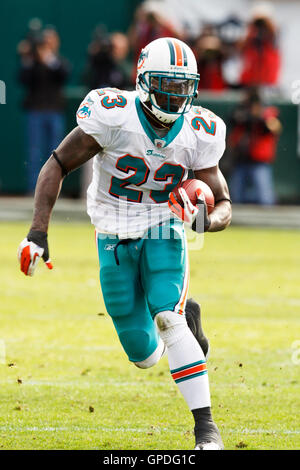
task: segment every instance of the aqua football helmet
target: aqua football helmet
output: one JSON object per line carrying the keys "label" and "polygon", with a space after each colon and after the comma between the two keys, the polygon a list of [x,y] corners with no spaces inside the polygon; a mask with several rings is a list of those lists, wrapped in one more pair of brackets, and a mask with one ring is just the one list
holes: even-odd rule
{"label": "aqua football helmet", "polygon": [[190,110],[194,98],[197,94],[198,83],[200,77],[197,71],[197,65],[195,57],[191,49],[183,42],[175,38],[160,38],[151,42],[141,51],[137,66],[137,72],[136,87],[141,102],[146,105],[156,118],[165,123],[172,123],[180,116]]}

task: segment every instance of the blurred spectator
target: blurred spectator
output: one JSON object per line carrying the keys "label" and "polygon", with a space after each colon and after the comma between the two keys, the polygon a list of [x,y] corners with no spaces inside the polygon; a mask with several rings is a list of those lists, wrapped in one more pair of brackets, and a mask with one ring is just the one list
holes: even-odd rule
{"label": "blurred spectator", "polygon": [[147,44],[156,39],[162,37],[175,37],[182,39],[183,34],[181,30],[170,21],[168,15],[164,14],[164,6],[159,4],[159,2],[144,2],[136,11],[134,20],[129,30],[128,34],[130,43],[133,53],[133,61],[132,82],[135,83],[136,75],[136,66],[142,48],[144,48]]}
{"label": "blurred spectator", "polygon": [[225,58],[222,43],[220,39],[211,25],[206,25],[201,34],[195,42],[193,48],[196,58],[198,66],[198,72],[200,73],[199,90],[223,91],[227,86],[223,76],[223,62]]}
{"label": "blurred spectator", "polygon": [[274,107],[264,107],[256,90],[247,90],[244,100],[234,111],[230,125],[230,131],[228,139],[228,148],[231,155],[231,161],[233,168],[230,184],[231,195],[234,202],[239,203],[274,204],[275,200],[273,185],[272,168],[272,164],[275,158],[278,138],[281,131],[281,124],[278,118],[278,110]]}
{"label": "blurred spectator", "polygon": [[241,44],[242,71],[241,72],[240,82],[242,86],[276,86],[278,83],[281,58],[279,49],[277,43],[277,29],[271,17],[271,11],[266,4],[261,4],[254,8],[252,19],[249,24],[245,39]]}
{"label": "blurred spectator", "polygon": [[[129,42],[127,37],[120,32],[115,32],[109,35],[103,25],[98,25],[94,33],[94,37],[88,48],[88,61],[87,68],[84,74],[84,80],[90,89],[109,87],[114,88],[125,89],[132,88],[131,77],[131,65],[127,60],[129,49]],[[92,158],[84,166],[81,173],[81,196],[85,198],[87,189],[91,181],[92,175]]]}
{"label": "blurred spectator", "polygon": [[130,78],[131,68],[126,61],[129,50],[129,43],[127,37],[123,34],[119,32],[108,34],[105,30],[104,26],[99,25],[94,32],[94,37],[88,48],[88,63],[85,80],[89,88],[92,89],[105,87],[126,88],[131,84],[131,76]]}
{"label": "blurred spectator", "polygon": [[222,67],[223,77],[229,88],[240,88],[240,79],[242,62],[240,54],[239,45],[244,35],[244,28],[245,30],[244,22],[238,17],[234,15],[231,15],[218,24],[217,27],[218,34],[222,42],[222,48],[224,56],[223,65]]}
{"label": "blurred spectator", "polygon": [[64,105],[63,86],[69,74],[69,66],[66,60],[60,57],[59,53],[60,39],[54,28],[50,27],[44,30],[31,30],[26,39],[19,43],[18,48],[21,63],[19,73],[19,79],[26,89],[24,104],[26,111],[28,146],[28,173],[27,190],[29,194],[34,191],[36,180],[42,165],[63,138],[65,132],[64,125]]}

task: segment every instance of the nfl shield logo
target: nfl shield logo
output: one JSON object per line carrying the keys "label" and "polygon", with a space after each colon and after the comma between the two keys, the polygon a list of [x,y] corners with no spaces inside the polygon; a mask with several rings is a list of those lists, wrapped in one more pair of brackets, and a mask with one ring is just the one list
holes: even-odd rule
{"label": "nfl shield logo", "polygon": [[160,139],[155,139],[155,141],[154,142],[157,148],[163,148],[165,146],[166,142],[164,140]]}

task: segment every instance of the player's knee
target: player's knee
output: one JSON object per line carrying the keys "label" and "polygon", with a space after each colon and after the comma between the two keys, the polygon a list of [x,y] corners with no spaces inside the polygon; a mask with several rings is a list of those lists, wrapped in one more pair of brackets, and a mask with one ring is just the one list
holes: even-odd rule
{"label": "player's knee", "polygon": [[[137,363],[141,363],[147,359],[151,354],[153,350],[153,345],[151,335],[149,335],[147,331],[129,329],[131,330],[124,330],[118,333],[122,346],[128,357],[131,362]],[[155,342],[154,345],[155,348]]]}
{"label": "player's knee", "polygon": [[177,326],[178,325],[182,325],[186,324],[186,321],[185,316],[179,314],[172,311],[162,311],[164,312],[160,312],[155,316],[155,320],[158,330],[161,332],[168,330]]}

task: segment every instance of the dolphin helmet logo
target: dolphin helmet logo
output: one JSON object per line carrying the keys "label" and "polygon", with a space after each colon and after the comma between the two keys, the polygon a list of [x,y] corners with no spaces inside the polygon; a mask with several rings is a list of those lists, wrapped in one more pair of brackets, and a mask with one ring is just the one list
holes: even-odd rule
{"label": "dolphin helmet logo", "polygon": [[140,54],[138,61],[137,68],[140,69],[143,65],[146,58],[148,57],[149,51],[146,51],[143,49]]}

